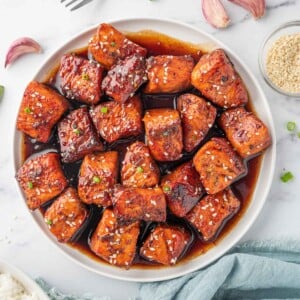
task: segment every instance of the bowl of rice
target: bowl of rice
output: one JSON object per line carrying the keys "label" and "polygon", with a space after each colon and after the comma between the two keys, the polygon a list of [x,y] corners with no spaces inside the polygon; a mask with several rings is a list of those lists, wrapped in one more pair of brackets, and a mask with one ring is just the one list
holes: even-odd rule
{"label": "bowl of rice", "polygon": [[21,271],[15,267],[8,264],[6,262],[0,261],[0,299],[3,300],[51,300],[38,285],[31,278]]}

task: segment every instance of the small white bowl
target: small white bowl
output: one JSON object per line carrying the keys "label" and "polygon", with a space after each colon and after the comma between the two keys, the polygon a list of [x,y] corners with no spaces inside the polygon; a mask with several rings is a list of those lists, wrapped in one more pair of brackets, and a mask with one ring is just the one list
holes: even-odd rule
{"label": "small white bowl", "polygon": [[[20,270],[13,266],[5,262],[1,261],[0,262],[0,274],[8,274],[24,287],[25,290],[29,293],[33,294],[39,300],[50,300],[50,299],[35,281],[33,280],[27,275]],[[1,294],[0,297],[1,299]]]}

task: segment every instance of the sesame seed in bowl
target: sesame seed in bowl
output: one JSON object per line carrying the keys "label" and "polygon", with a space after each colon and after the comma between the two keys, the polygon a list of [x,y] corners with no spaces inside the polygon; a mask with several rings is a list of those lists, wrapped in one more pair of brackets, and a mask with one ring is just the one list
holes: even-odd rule
{"label": "sesame seed in bowl", "polygon": [[266,82],[276,91],[285,95],[298,98],[300,99],[300,20],[295,20],[281,25],[275,29],[272,33],[268,35],[263,44],[260,52],[259,61],[260,69]]}

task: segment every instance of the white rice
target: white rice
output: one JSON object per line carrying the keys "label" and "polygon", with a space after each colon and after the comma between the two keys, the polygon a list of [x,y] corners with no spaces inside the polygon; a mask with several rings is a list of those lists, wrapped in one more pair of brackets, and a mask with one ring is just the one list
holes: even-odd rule
{"label": "white rice", "polygon": [[24,286],[9,274],[5,273],[0,273],[0,299],[3,300],[38,300],[38,296],[34,293],[31,293],[26,290]]}

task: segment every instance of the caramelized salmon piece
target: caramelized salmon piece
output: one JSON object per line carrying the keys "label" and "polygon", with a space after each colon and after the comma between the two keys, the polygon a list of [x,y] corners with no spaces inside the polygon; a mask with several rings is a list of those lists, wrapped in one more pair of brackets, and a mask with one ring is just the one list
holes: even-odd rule
{"label": "caramelized salmon piece", "polygon": [[153,56],[147,59],[147,74],[149,81],[146,86],[144,92],[149,94],[162,93],[175,93],[183,91],[191,87],[191,75],[194,65],[194,61],[192,57],[188,55],[183,56],[163,55]]}
{"label": "caramelized salmon piece", "polygon": [[246,169],[240,156],[235,152],[226,139],[222,138],[213,138],[200,148],[200,149],[193,158],[193,162],[196,169],[200,175],[200,179],[205,189],[208,194],[215,194],[224,189],[232,183],[238,178],[246,174]]}
{"label": "caramelized salmon piece", "polygon": [[34,210],[55,197],[61,193],[65,188],[68,184],[65,176],[62,170],[58,154],[53,152],[49,152],[47,153],[35,156],[25,161],[21,168],[17,171],[16,177],[25,195],[29,209]]}
{"label": "caramelized salmon piece", "polygon": [[201,57],[193,70],[191,78],[192,85],[196,88],[206,97],[214,103],[221,107],[226,108],[241,106],[248,102],[248,96],[247,91],[240,77],[235,70],[230,60],[222,49],[217,49]]}
{"label": "caramelized salmon piece", "polygon": [[106,209],[103,213],[102,217],[97,227],[90,240],[90,247],[93,252],[100,257],[111,264],[127,268],[131,265],[135,256],[136,252],[136,246],[138,237],[140,230],[140,225],[139,221],[128,224],[123,224],[118,223],[117,219],[114,213],[111,209]]}
{"label": "caramelized salmon piece", "polygon": [[169,174],[164,176],[161,183],[162,188],[166,197],[168,207],[173,214],[179,217],[185,216],[197,203],[203,194],[204,190],[200,180],[199,175],[194,168],[192,162],[188,162],[181,165],[174,170]]}
{"label": "caramelized salmon piece", "polygon": [[240,207],[240,202],[237,198],[233,193],[230,188],[228,188],[218,193],[213,195],[208,195],[201,199],[199,203],[189,212],[186,218],[201,234],[204,241],[211,241],[216,238],[218,233],[230,218],[234,216],[238,211]]}
{"label": "caramelized salmon piece", "polygon": [[108,151],[108,152],[93,154],[89,154],[84,157],[82,164],[80,168],[79,176],[78,189],[79,196],[84,203],[91,204],[95,204],[103,206],[108,206],[112,205],[111,198],[112,190],[117,181],[118,169],[118,152],[114,151]]}
{"label": "caramelized salmon piece", "polygon": [[143,129],[142,122],[142,104],[140,98],[137,96],[133,96],[135,97],[130,98],[127,102],[123,104],[112,101],[102,103],[95,107],[90,110],[90,114],[93,122],[98,132],[105,141],[111,143],[121,138],[124,138],[132,136],[136,136],[142,133]]}
{"label": "caramelized salmon piece", "polygon": [[93,58],[106,68],[109,69],[120,60],[122,60],[128,56],[135,54],[142,56],[146,56],[147,50],[139,45],[134,43],[128,39],[120,32],[110,24],[103,23],[99,25],[96,33],[89,42],[88,50],[92,54]]}
{"label": "caramelized salmon piece", "polygon": [[164,222],[166,219],[166,202],[164,194],[160,188],[134,188],[124,187],[119,185],[115,187],[113,198],[114,211],[118,219],[124,221],[134,221],[138,220],[151,221]]}
{"label": "caramelized salmon piece", "polygon": [[96,151],[100,151],[104,148],[98,137],[94,129],[91,121],[86,106],[78,109],[74,110],[65,117],[58,125],[58,133],[60,145],[62,161],[65,163],[69,163],[73,162],[82,158],[87,154]]}
{"label": "caramelized salmon piece", "polygon": [[47,142],[51,134],[52,129],[62,116],[69,106],[67,100],[49,87],[36,81],[31,81],[28,85],[25,90],[17,118],[17,129],[25,133],[31,137],[43,143]]}
{"label": "caramelized salmon piece", "polygon": [[191,237],[190,233],[182,227],[176,226],[162,225],[158,225],[148,236],[140,250],[140,255],[146,259],[153,262],[159,263],[165,265],[173,265],[177,262],[190,241]]}
{"label": "caramelized salmon piece", "polygon": [[160,172],[158,167],[155,162],[151,156],[149,149],[144,143],[137,141],[129,146],[125,155],[122,165],[121,176],[123,185],[129,187],[153,187],[159,183],[160,176]]}
{"label": "caramelized salmon piece", "polygon": [[77,192],[75,188],[69,187],[55,200],[47,210],[44,216],[45,221],[48,225],[49,229],[56,237],[59,242],[68,242],[72,240],[77,234],[84,224],[88,216],[88,210],[80,200],[78,196]]}
{"label": "caramelized salmon piece", "polygon": [[103,78],[103,74],[104,68],[98,64],[94,62],[74,54],[67,54],[62,57],[60,64],[59,74],[61,78],[61,87],[64,94],[67,98],[74,99],[88,104],[93,105],[99,102],[102,94],[101,87],[101,83]]}
{"label": "caramelized salmon piece", "polygon": [[262,121],[251,112],[247,112],[243,107],[228,110],[222,114],[219,120],[219,124],[225,132],[228,139],[233,146],[240,155],[245,158],[256,154],[263,151],[265,149],[271,144],[271,137],[267,127]]}
{"label": "caramelized salmon piece", "polygon": [[184,148],[188,153],[195,149],[201,142],[205,137],[210,129],[214,124],[217,112],[216,108],[202,98],[192,94],[183,94],[177,98],[177,108],[179,111],[181,116],[183,131],[183,140]]}
{"label": "caramelized salmon piece", "polygon": [[129,56],[112,67],[108,72],[102,83],[102,88],[105,93],[116,101],[122,103],[126,102],[129,98],[133,96],[139,87],[147,80],[145,60],[143,56],[133,55],[134,56]]}
{"label": "caramelized salmon piece", "polygon": [[182,135],[182,131],[181,122],[178,111],[172,109],[167,108],[163,109],[154,109],[146,111],[144,118],[147,144],[149,146],[151,153],[155,160],[162,161],[173,161],[178,159],[181,157],[183,148]]}

